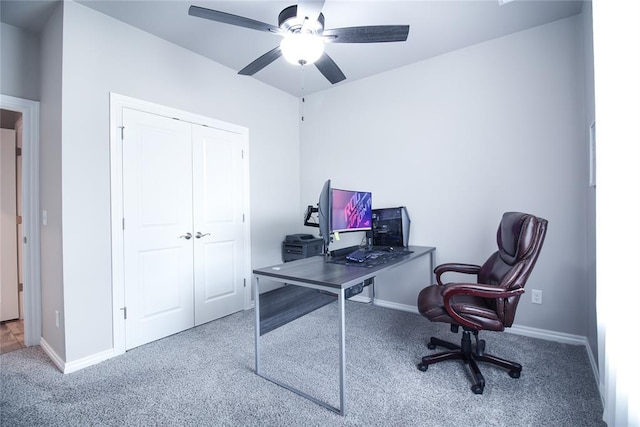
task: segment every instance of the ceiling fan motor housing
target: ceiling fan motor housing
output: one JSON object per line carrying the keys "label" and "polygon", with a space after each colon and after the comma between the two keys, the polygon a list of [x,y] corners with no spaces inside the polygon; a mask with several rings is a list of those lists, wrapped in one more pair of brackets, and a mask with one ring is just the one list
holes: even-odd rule
{"label": "ceiling fan motor housing", "polygon": [[292,5],[282,10],[278,17],[278,24],[281,29],[286,32],[298,32],[304,27],[306,31],[310,31],[316,34],[323,34],[325,20],[324,16],[321,12],[314,23],[311,19],[305,26],[305,20],[309,17],[297,17],[297,5]]}
{"label": "ceiling fan motor housing", "polygon": [[282,56],[290,62],[300,64],[312,63],[332,85],[347,79],[344,74],[333,60],[324,50],[325,43],[365,43],[402,42],[406,41],[410,25],[384,25],[345,27],[325,30],[325,19],[321,11],[326,0],[299,0],[298,5],[289,6],[281,11],[278,17],[278,27],[249,18],[193,5],[189,7],[189,15],[226,24],[283,36],[281,44],[259,57],[238,72],[238,74],[251,76]]}

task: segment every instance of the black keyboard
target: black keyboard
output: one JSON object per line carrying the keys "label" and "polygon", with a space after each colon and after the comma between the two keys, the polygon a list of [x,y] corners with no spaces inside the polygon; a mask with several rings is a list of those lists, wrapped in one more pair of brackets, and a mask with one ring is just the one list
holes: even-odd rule
{"label": "black keyboard", "polygon": [[378,248],[368,249],[360,248],[351,252],[345,257],[347,262],[368,267],[370,267],[381,264],[412,253],[413,252],[402,248],[395,249],[386,247],[384,248]]}
{"label": "black keyboard", "polygon": [[353,262],[361,263],[365,261],[370,258],[371,254],[371,252],[365,249],[358,249],[346,255],[346,259]]}

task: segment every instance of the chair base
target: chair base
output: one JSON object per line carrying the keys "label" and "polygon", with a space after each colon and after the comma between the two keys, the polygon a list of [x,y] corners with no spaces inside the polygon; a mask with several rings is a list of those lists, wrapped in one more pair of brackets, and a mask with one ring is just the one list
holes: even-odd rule
{"label": "chair base", "polygon": [[[478,332],[473,330],[464,330],[460,347],[455,344],[432,337],[427,345],[428,349],[434,349],[437,347],[443,347],[452,351],[443,352],[423,357],[421,363],[417,365],[418,369],[422,371],[426,371],[429,365],[447,360],[460,360],[469,365],[473,381],[471,389],[475,394],[482,394],[485,386],[485,380],[478,366],[477,362],[487,362],[504,368],[509,370],[508,375],[513,378],[519,378],[523,367],[519,364],[484,353],[485,342],[477,337]],[[470,334],[473,333],[477,341],[475,352],[472,349]]]}

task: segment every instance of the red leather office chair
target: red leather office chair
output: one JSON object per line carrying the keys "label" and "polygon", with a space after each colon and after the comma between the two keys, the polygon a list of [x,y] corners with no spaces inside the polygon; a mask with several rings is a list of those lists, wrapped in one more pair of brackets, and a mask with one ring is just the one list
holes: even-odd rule
{"label": "red leather office chair", "polygon": [[[432,337],[427,346],[430,350],[439,346],[452,350],[423,357],[418,369],[426,371],[429,365],[446,360],[460,359],[470,366],[474,383],[471,388],[474,393],[483,394],[485,383],[476,361],[489,362],[507,369],[512,378],[519,378],[523,366],[517,363],[509,361],[484,353],[485,341],[477,339],[479,330],[503,331],[507,327],[512,326],[520,297],[524,292],[524,286],[537,260],[546,234],[547,220],[528,214],[516,212],[507,212],[503,216],[497,231],[498,250],[481,266],[468,264],[448,263],[437,266],[434,271],[438,283],[422,289],[418,297],[418,308],[420,313],[431,321],[449,323],[452,332],[457,333],[460,326],[464,329],[460,346]],[[442,275],[447,272],[456,272],[476,275],[477,279],[475,283],[442,283]],[[472,348],[470,334],[475,336],[476,346]]]}

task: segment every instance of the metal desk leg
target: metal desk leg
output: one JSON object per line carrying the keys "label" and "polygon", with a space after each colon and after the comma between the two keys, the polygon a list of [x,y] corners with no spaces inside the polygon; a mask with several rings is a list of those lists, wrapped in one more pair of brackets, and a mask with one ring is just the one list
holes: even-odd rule
{"label": "metal desk leg", "polygon": [[339,375],[340,379],[340,415],[345,415],[346,411],[345,405],[346,403],[346,392],[345,388],[346,372],[346,361],[345,328],[345,290],[341,289],[338,295],[339,311],[339,320],[340,342],[339,348],[340,354],[340,371]]}
{"label": "metal desk leg", "polygon": [[371,303],[373,305],[375,305],[375,278],[371,278],[370,281],[371,279],[370,289],[371,289],[370,293]]}
{"label": "metal desk leg", "polygon": [[255,301],[255,371],[257,375],[295,393],[320,405],[341,415],[345,415],[346,393],[346,377],[345,373],[346,369],[345,318],[345,290],[341,289],[338,294],[339,314],[339,330],[340,334],[339,339],[339,348],[340,370],[339,374],[340,384],[340,407],[337,408],[281,381],[275,379],[261,373],[260,356],[260,292],[259,277],[256,276]]}
{"label": "metal desk leg", "polygon": [[256,277],[255,296],[255,303],[254,301],[255,309],[255,368],[256,374],[260,375],[260,314],[259,299],[260,301],[259,281],[259,277]]}

